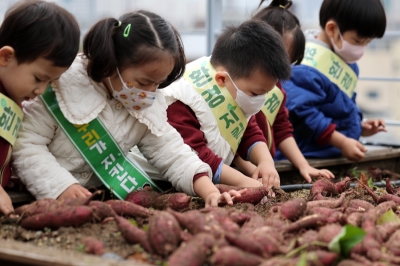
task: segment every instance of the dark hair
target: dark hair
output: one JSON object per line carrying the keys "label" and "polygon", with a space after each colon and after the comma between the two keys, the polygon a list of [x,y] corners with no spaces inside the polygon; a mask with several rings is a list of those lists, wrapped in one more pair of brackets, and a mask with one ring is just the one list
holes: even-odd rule
{"label": "dark hair", "polygon": [[[270,5],[258,11],[253,17],[255,19],[259,19],[266,22],[270,25],[278,32],[283,36],[287,33],[291,33],[293,37],[293,42],[289,52],[288,50],[291,62],[295,62],[295,64],[300,64],[303,59],[304,55],[305,47],[305,37],[303,32],[301,29],[300,23],[297,17],[293,13],[288,10],[292,6],[292,1],[286,0],[273,0]],[[265,0],[261,0],[259,7],[260,8]]]}
{"label": "dark hair", "polygon": [[380,0],[324,0],[321,6],[319,15],[320,19],[320,26],[324,29],[328,21],[332,19],[337,23],[341,34],[344,34],[346,31],[355,30],[360,37],[367,38],[380,38],[384,35],[386,27],[386,17],[384,9]]}
{"label": "dark hair", "polygon": [[274,78],[281,80],[285,80],[289,78],[291,73],[290,61],[287,53],[281,36],[268,24],[260,20],[250,20],[244,22],[237,27],[227,27],[224,31],[218,38],[214,47],[211,58],[211,63],[214,67],[221,66],[225,67],[233,78],[248,78],[253,72],[258,70],[262,73]]}
{"label": "dark hair", "polygon": [[104,19],[95,24],[86,35],[84,39],[83,46],[84,54],[89,60],[87,71],[89,76],[95,81],[100,82],[103,78],[108,77],[115,73],[117,66],[121,71],[129,67],[135,65],[142,65],[155,60],[159,57],[161,53],[169,52],[174,59],[175,63],[173,70],[164,82],[158,88],[164,88],[182,76],[185,69],[185,57],[182,42],[178,33],[175,28],[158,15],[151,12],[141,10],[139,11],[125,14],[118,19],[110,18]]}
{"label": "dark hair", "polygon": [[0,47],[11,46],[15,51],[15,55],[18,63],[30,63],[41,57],[53,62],[54,66],[61,67],[69,67],[75,58],[79,50],[80,34],[80,30],[78,24],[72,14],[56,4],[43,1],[38,1],[21,1],[9,8],[5,15],[5,18],[0,28]]}

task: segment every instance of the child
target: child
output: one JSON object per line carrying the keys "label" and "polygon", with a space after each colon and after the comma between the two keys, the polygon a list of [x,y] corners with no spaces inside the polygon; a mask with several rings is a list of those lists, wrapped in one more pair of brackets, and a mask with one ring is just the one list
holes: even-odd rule
{"label": "child", "polygon": [[[322,176],[328,178],[332,178],[335,176],[329,171],[324,169],[320,170],[311,167],[300,151],[293,137],[293,128],[289,120],[287,107],[285,107],[286,99],[286,94],[279,81],[276,87],[267,95],[265,104],[261,111],[255,115],[258,124],[268,142],[271,155],[275,156],[277,147],[300,172],[304,178],[308,183],[312,181],[311,177],[317,177]],[[304,35],[300,27],[300,23],[298,19],[293,13],[288,10],[293,2],[286,0],[273,0],[269,6],[262,9],[253,16],[253,19],[259,19],[266,22],[273,27],[282,36],[292,64],[300,64],[304,55],[305,40]],[[249,162],[245,162],[238,156],[234,162],[236,167],[241,171],[247,175],[251,175],[256,167]],[[261,0],[260,7],[265,0]]]}
{"label": "child", "polygon": [[141,187],[147,182],[155,189],[159,189],[126,154],[136,144],[149,160],[174,187],[191,195],[196,194],[204,199],[207,206],[217,206],[219,202],[225,200],[232,205],[232,196],[240,197],[240,193],[235,191],[221,195],[209,178],[210,169],[185,145],[177,132],[167,123],[165,99],[157,88],[163,88],[183,75],[185,64],[185,58],[179,35],[173,27],[158,15],[143,10],[123,15],[120,19],[109,18],[101,20],[90,29],[84,39],[83,46],[84,55],[78,55],[69,70],[60,77],[59,81],[52,82],[52,89],[47,90],[41,99],[35,99],[24,104],[25,117],[13,155],[16,173],[26,185],[28,190],[37,198],[84,198],[91,194],[85,187],[98,186],[102,183],[113,191],[118,198],[122,199],[130,192]]}
{"label": "child", "polygon": [[69,12],[53,3],[42,1],[23,1],[14,5],[6,12],[4,20],[0,28],[0,95],[1,99],[0,116],[0,163],[1,167],[0,180],[0,212],[7,215],[13,212],[13,208],[11,200],[7,193],[3,189],[10,180],[11,172],[10,161],[11,153],[23,115],[20,105],[22,101],[31,99],[43,93],[49,83],[59,78],[62,73],[71,65],[77,53],[79,47],[80,29],[75,19]]}
{"label": "child", "polygon": [[[290,63],[281,38],[273,28],[261,21],[247,21],[236,27],[228,27],[217,39],[211,58],[203,57],[187,65],[185,74],[183,78],[164,89],[163,93],[167,97],[168,109],[168,121],[181,135],[186,143],[196,151],[200,159],[210,165],[213,173],[213,182],[244,187],[253,187],[262,185],[257,179],[262,178],[263,185],[269,187],[280,185],[279,177],[275,169],[273,160],[268,150],[265,139],[255,120],[253,115],[259,112],[265,100],[265,96],[275,85],[278,80],[286,79],[290,74]],[[244,160],[249,160],[257,166],[251,179],[230,166],[237,151]]]}
{"label": "child", "polygon": [[369,120],[362,123],[362,114],[355,102],[356,95],[354,91],[358,77],[358,67],[356,63],[363,55],[366,46],[373,38],[381,38],[384,34],[386,26],[386,18],[383,6],[379,0],[324,0],[320,10],[320,25],[322,29],[320,32],[310,31],[306,32],[307,40],[304,57],[302,64],[293,68],[290,80],[284,84],[288,97],[287,103],[296,141],[305,157],[315,157],[326,158],[342,155],[353,161],[357,161],[363,158],[366,148],[358,142],[360,135],[367,136],[386,130],[383,120]]}

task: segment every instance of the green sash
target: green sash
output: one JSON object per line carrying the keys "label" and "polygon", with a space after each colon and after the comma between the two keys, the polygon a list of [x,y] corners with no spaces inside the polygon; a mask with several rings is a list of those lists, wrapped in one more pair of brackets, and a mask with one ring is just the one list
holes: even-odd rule
{"label": "green sash", "polygon": [[238,106],[236,102],[226,88],[227,87],[219,87],[214,79],[216,72],[212,65],[211,65],[208,57],[203,57],[186,65],[186,70],[183,78],[190,83],[193,87],[204,99],[210,108],[217,122],[221,134],[229,144],[233,152],[236,153],[240,142],[247,127],[247,120],[242,111]]}
{"label": "green sash", "polygon": [[271,127],[273,126],[275,119],[283,102],[284,96],[282,92],[279,88],[275,86],[273,89],[266,94],[266,100],[261,110],[263,112],[267,119],[268,129],[268,148],[270,149],[272,146],[272,141],[273,143],[272,136]]}
{"label": "green sash", "polygon": [[17,134],[23,118],[23,113],[20,107],[12,100],[0,92],[0,136],[3,138],[13,146],[15,143],[17,136]]}
{"label": "green sash", "polygon": [[63,131],[103,183],[109,189],[120,199],[124,199],[129,192],[141,188],[145,185],[150,185],[155,191],[162,191],[159,187],[155,185],[143,170],[137,164],[132,158],[128,158],[108,131],[101,121],[97,118],[87,124],[81,125],[76,125],[72,124],[65,118],[60,109],[56,97],[55,93],[50,86],[44,94],[40,97],[50,113],[57,122]]}
{"label": "green sash", "polygon": [[344,61],[336,54],[329,49],[321,45],[314,42],[306,42],[306,48],[304,58],[302,64],[312,67],[316,69],[327,77],[328,77],[331,82],[335,84],[347,95],[352,98],[358,79],[357,75],[345,61]]}

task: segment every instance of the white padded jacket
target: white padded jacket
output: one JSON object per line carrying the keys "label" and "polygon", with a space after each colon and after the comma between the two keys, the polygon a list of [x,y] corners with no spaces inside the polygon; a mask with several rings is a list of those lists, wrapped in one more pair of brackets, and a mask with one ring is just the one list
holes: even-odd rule
{"label": "white padded jacket", "polygon": [[[182,191],[190,195],[194,195],[193,184],[193,178],[195,174],[206,172],[211,179],[212,175],[210,167],[199,159],[189,146],[185,145],[178,132],[167,123],[166,111],[167,105],[163,95],[159,91],[152,106],[140,112],[128,111],[117,100],[109,97],[103,84],[95,82],[88,77],[86,70],[86,60],[78,56],[68,71],[61,76],[58,82],[52,84],[61,110],[68,121],[74,124],[85,124],[98,117],[113,136],[126,155],[135,144],[152,165],[159,170],[165,180],[169,181],[177,190]],[[26,186],[33,196],[37,198],[56,198],[66,189],[73,184],[78,183],[85,187],[101,185],[100,181],[52,117],[40,99],[36,99],[23,103],[23,109],[25,116],[13,152],[13,170]]]}

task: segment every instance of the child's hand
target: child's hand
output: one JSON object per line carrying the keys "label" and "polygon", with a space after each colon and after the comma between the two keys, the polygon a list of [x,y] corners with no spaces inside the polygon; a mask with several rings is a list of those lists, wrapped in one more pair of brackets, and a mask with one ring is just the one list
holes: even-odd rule
{"label": "child's hand", "polygon": [[280,180],[279,175],[274,166],[273,161],[272,163],[268,162],[261,162],[257,167],[252,176],[252,178],[257,180],[262,177],[262,184],[266,187],[268,188],[270,196],[275,197],[275,193],[273,192],[271,188],[274,187],[279,188],[280,186]]}
{"label": "child's hand", "polygon": [[385,122],[381,119],[370,119],[361,123],[362,125],[362,136],[370,136],[375,134],[379,132],[387,132],[386,128],[385,127]]}
{"label": "child's hand", "polygon": [[58,198],[59,199],[78,198],[84,198],[88,197],[92,195],[92,193],[90,192],[85,188],[78,184],[73,184],[64,191]]}
{"label": "child's hand", "polygon": [[312,177],[324,177],[329,179],[330,178],[334,178],[334,174],[328,170],[326,169],[322,169],[320,170],[310,166],[311,165],[308,165],[304,166],[299,169],[300,173],[303,177],[308,183],[311,183],[312,179]]}
{"label": "child's hand", "polygon": [[0,186],[0,212],[7,216],[13,212],[14,212],[14,210],[11,199],[5,190]]}
{"label": "child's hand", "polygon": [[238,191],[234,190],[230,190],[229,192],[225,192],[221,194],[219,191],[214,191],[209,194],[208,195],[205,199],[205,207],[210,207],[208,206],[217,207],[219,203],[226,203],[229,205],[233,205],[233,200],[234,198],[238,198],[247,191],[247,189],[243,189]]}
{"label": "child's hand", "polygon": [[344,142],[342,143],[341,148],[342,154],[348,159],[352,161],[358,161],[364,158],[364,154],[367,150],[360,142],[354,139],[350,138],[346,138]]}

